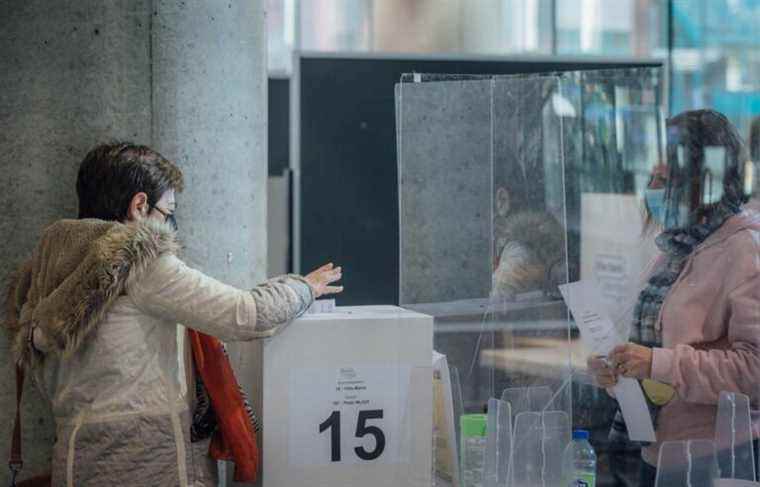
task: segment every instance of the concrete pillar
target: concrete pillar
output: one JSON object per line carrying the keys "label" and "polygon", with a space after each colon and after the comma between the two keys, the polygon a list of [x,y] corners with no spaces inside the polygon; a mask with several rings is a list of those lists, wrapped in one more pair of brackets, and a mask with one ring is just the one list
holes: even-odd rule
{"label": "concrete pillar", "polygon": [[[212,275],[237,286],[249,287],[266,276],[266,41],[264,1],[199,0],[177,1],[147,0],[115,1],[91,0],[8,0],[0,3],[0,172],[2,180],[0,228],[0,275],[7,276],[33,248],[43,227],[59,218],[76,216],[75,174],[82,157],[94,144],[115,138],[150,144],[182,167],[186,177],[186,192],[178,196],[180,233],[186,247],[185,260]],[[32,387],[25,387],[24,421],[25,476],[48,469],[54,430],[49,413]],[[15,391],[9,364],[3,359],[0,376],[0,485],[8,480],[3,463],[8,454]],[[255,343],[234,348],[235,363],[247,389],[253,389]],[[7,357],[8,343],[0,333],[0,356]]]}
{"label": "concrete pillar", "polygon": [[[181,166],[186,174],[186,194],[180,196],[178,218],[188,263],[225,282],[247,289],[266,278],[267,263],[266,212],[267,178],[267,52],[264,1],[194,1],[156,0],[152,33],[153,73],[153,141],[158,150]],[[228,344],[239,380],[249,394],[260,418],[261,412],[261,342]]]}

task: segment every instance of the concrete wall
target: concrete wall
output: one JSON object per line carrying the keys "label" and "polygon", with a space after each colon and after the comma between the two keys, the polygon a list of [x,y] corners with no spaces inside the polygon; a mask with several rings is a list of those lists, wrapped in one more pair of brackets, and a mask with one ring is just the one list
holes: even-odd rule
{"label": "concrete wall", "polygon": [[[266,276],[266,41],[264,0],[246,2],[190,0],[186,1],[136,0],[125,2],[94,0],[6,0],[0,4],[0,162],[2,182],[0,228],[4,241],[0,249],[0,276],[7,276],[31,250],[44,226],[59,218],[76,216],[75,178],[79,162],[92,145],[111,139],[128,139],[151,145],[182,166],[187,178],[187,191],[178,197],[180,233],[186,246],[186,260],[204,271],[231,284],[249,287]],[[25,476],[48,468],[54,429],[50,416],[32,387],[25,388],[24,429]],[[0,367],[0,459],[7,459],[15,393],[9,363]],[[235,363],[247,389],[254,388],[256,343],[233,348]],[[7,357],[7,341],[0,333],[0,356]],[[0,464],[0,483],[6,483],[7,470]]]}
{"label": "concrete wall", "polygon": [[492,191],[491,80],[479,81],[431,83],[405,83],[398,87],[400,140],[399,148],[400,170],[401,239],[400,254],[400,303],[407,304],[441,302],[488,297],[491,289],[491,197]]}

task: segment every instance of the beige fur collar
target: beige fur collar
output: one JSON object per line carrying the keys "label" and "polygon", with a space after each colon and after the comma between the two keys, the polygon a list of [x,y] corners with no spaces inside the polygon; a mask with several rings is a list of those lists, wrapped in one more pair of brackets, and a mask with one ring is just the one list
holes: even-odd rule
{"label": "beige fur collar", "polygon": [[14,362],[20,360],[27,366],[43,357],[39,354],[33,354],[26,343],[32,326],[40,327],[53,344],[53,354],[65,357],[79,349],[89,334],[94,330],[118,297],[123,294],[128,280],[138,279],[156,258],[167,253],[177,253],[178,249],[175,234],[167,225],[151,221],[129,224],[91,220],[60,220],[46,229],[38,246],[32,255],[11,278],[7,296],[4,326],[9,334]]}

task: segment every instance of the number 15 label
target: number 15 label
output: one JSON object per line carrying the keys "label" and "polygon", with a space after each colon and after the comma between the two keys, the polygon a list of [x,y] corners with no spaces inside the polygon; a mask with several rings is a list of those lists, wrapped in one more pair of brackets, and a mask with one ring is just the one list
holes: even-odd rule
{"label": "number 15 label", "polygon": [[410,370],[408,366],[348,365],[337,368],[299,369],[291,370],[289,389],[289,464],[294,466],[375,463],[398,463],[408,457],[404,448],[409,444],[410,425],[406,424],[407,405]]}

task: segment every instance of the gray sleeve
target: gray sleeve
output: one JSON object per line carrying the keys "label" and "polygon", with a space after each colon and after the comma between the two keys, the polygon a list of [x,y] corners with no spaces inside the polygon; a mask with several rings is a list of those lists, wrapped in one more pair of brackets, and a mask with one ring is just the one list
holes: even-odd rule
{"label": "gray sleeve", "polygon": [[152,316],[174,323],[181,323],[191,328],[227,341],[249,340],[270,337],[285,325],[305,312],[313,301],[312,289],[301,276],[285,276],[270,280],[251,290],[242,290],[225,284],[189,267],[172,254],[158,258],[140,278],[128,283],[128,294],[139,309]]}
{"label": "gray sleeve", "polygon": [[260,336],[269,336],[273,335],[289,323],[304,314],[314,302],[314,295],[311,287],[302,276],[294,275],[286,275],[271,279],[260,285],[255,287],[251,292],[256,305],[257,313],[257,329]]}

